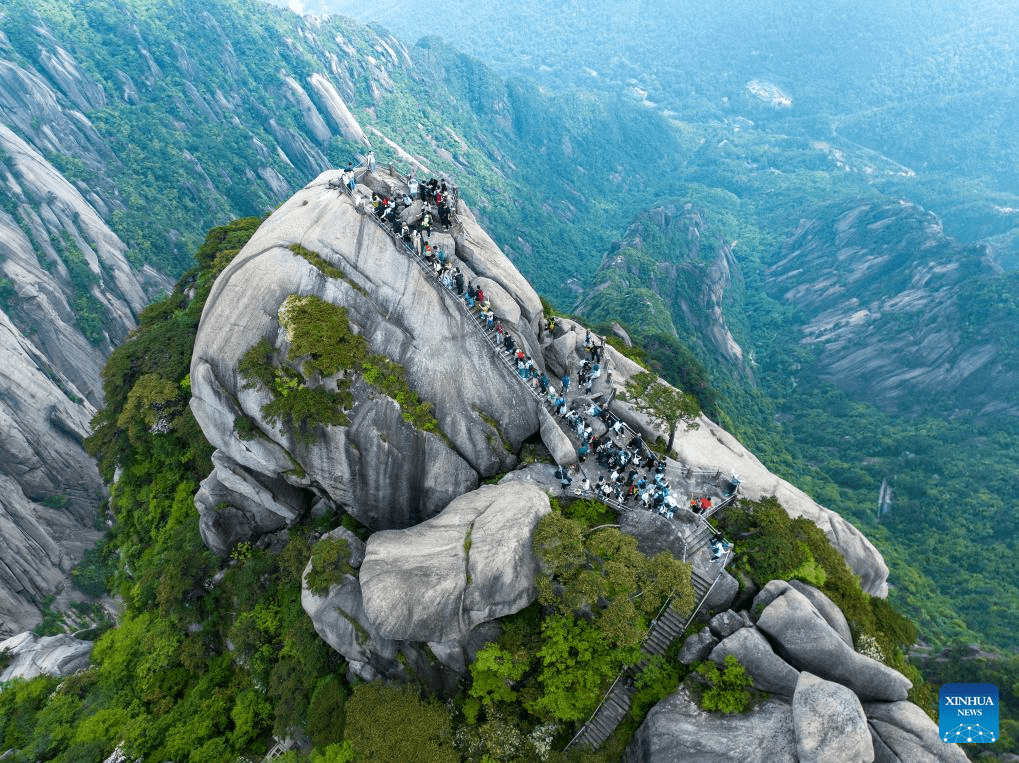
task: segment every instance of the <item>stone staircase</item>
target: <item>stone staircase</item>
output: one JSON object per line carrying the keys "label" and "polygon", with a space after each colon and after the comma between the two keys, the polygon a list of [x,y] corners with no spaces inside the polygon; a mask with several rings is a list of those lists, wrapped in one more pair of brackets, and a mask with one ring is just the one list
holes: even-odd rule
{"label": "stone staircase", "polygon": [[638,664],[624,668],[613,683],[596,710],[565,749],[584,747],[594,750],[599,748],[611,735],[629,712],[636,689],[633,681],[647,666],[651,657],[663,655],[674,641],[681,636],[697,614],[730,559],[727,553],[715,578],[710,580],[695,572],[691,576],[691,583],[696,593],[698,603],[689,616],[684,617],[673,610],[669,601],[653,622],[641,645],[641,651],[644,656]]}
{"label": "stone staircase", "polygon": [[[642,672],[652,657],[663,655],[674,641],[681,636],[697,614],[731,557],[731,550],[722,561],[717,574],[712,580],[691,572],[691,582],[698,603],[689,616],[684,617],[673,610],[669,600],[654,620],[641,644],[642,660],[637,664],[623,669],[606,694],[599,706],[566,748],[587,747],[595,750],[606,741],[629,711],[635,693],[634,678]],[[540,404],[556,420],[555,410],[547,398],[518,375],[515,364],[499,343],[496,332],[488,330],[480,314],[468,307],[464,300],[440,283],[430,263],[373,213],[366,213],[393,239],[395,244],[405,250],[441,292],[452,297],[471,326],[492,350],[498,362],[503,363]],[[691,553],[706,545],[714,530],[706,518],[736,500],[738,489],[702,516],[701,525],[687,542],[687,552]],[[629,506],[610,498],[592,494],[594,498],[619,512],[633,510]],[[329,186],[342,190],[353,200],[353,192],[343,184]],[[571,442],[575,439],[573,433],[555,422]],[[457,203],[455,199],[451,207],[451,217],[455,225]]]}

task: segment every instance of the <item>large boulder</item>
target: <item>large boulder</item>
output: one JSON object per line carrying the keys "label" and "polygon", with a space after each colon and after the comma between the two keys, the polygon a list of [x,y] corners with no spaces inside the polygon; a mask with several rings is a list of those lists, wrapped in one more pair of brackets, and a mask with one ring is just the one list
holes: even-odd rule
{"label": "large boulder", "polygon": [[[460,675],[451,670],[444,671],[435,662],[435,658],[425,645],[388,639],[378,633],[364,611],[360,585],[356,573],[364,559],[365,543],[344,528],[336,528],[322,539],[339,538],[347,542],[350,553],[347,562],[355,574],[344,574],[340,581],[331,585],[327,592],[313,592],[308,588],[307,577],[312,567],[311,560],[305,569],[302,581],[301,603],[319,636],[346,659],[350,674],[366,681],[383,679],[405,681],[413,675],[435,689],[452,689]],[[456,652],[451,644],[448,651]]]}
{"label": "large boulder", "polygon": [[730,573],[724,570],[719,571],[711,570],[717,577],[702,604],[702,609],[707,612],[722,610],[731,607],[739,591],[739,583]]}
{"label": "large boulder", "polygon": [[800,675],[792,700],[792,713],[795,730],[799,763],[829,763],[834,760],[843,763],[871,763],[874,759],[874,750],[864,711],[858,698],[851,690],[840,684],[826,681],[804,670]]}
{"label": "large boulder", "polygon": [[910,702],[876,702],[863,705],[871,731],[875,753],[875,763],[911,763],[915,761],[941,761],[945,763],[965,763],[969,759],[958,745],[946,743],[940,739],[938,727],[919,707]]}
{"label": "large boulder", "polygon": [[778,656],[761,633],[754,626],[737,630],[717,644],[710,653],[710,659],[721,665],[727,656],[732,655],[736,657],[753,681],[754,688],[767,692],[791,697],[799,679],[799,672]]}
{"label": "large boulder", "polygon": [[687,763],[697,761],[716,763],[797,763],[796,743],[791,706],[778,700],[767,700],[745,714],[726,715],[702,712],[696,705],[685,688],[680,688],[677,692],[651,709],[624,755],[624,763]]}
{"label": "large boulder", "polygon": [[0,655],[7,654],[11,661],[0,674],[0,684],[17,678],[30,679],[40,675],[59,677],[71,674],[88,666],[93,643],[89,641],[83,641],[66,634],[43,637],[36,637],[30,632],[24,632],[0,642]]}
{"label": "large boulder", "polygon": [[[440,286],[370,215],[360,213],[346,193],[327,187],[340,173],[325,173],[279,208],[262,226],[218,278],[207,301],[197,335],[191,369],[193,411],[207,438],[220,451],[245,469],[312,490],[340,505],[370,527],[384,529],[407,527],[432,516],[457,495],[475,488],[480,478],[511,469],[522,442],[539,430],[538,402],[508,365],[494,361],[493,350],[464,313],[458,297]],[[264,419],[260,409],[272,398],[266,389],[246,387],[237,370],[240,357],[260,338],[268,339],[281,358],[290,344],[277,316],[280,306],[290,294],[315,297],[346,309],[352,331],[367,339],[371,352],[386,356],[403,367],[409,387],[433,407],[439,433],[422,431],[406,420],[401,406],[358,378],[352,385],[354,399],[349,426],[317,426],[314,442],[307,442]],[[538,347],[536,328],[541,300],[461,204],[453,256],[470,272],[483,275],[507,311],[520,313],[517,335],[521,346]],[[255,438],[240,439],[234,423],[246,418],[254,425]],[[327,264],[328,274],[290,248],[297,244]],[[329,386],[331,379],[310,382]]]}
{"label": "large boulder", "polygon": [[194,500],[200,515],[199,528],[204,542],[214,553],[225,554],[238,543],[248,541],[262,535],[280,530],[294,523],[306,513],[310,503],[310,494],[291,485],[284,480],[245,469],[220,451],[215,451],[212,458],[214,470],[201,484]]}
{"label": "large boulder", "polygon": [[905,700],[911,683],[905,676],[872,659],[854,651],[828,623],[806,597],[790,586],[763,608],[756,625],[774,644],[776,653],[797,669],[808,671],[828,680],[843,684],[851,689],[862,699],[888,701]]}
{"label": "large boulder", "polygon": [[539,409],[540,434],[543,443],[557,465],[569,465],[578,462],[578,453],[573,443],[548,410],[543,407]]}
{"label": "large boulder", "polygon": [[842,610],[823,593],[815,587],[804,582],[796,580],[790,580],[787,584],[806,597],[825,620],[840,636],[849,646],[854,647],[850,626]]}
{"label": "large boulder", "polygon": [[704,659],[709,655],[719,642],[718,638],[712,634],[710,630],[706,628],[687,637],[680,648],[677,659],[681,664],[690,665]]}
{"label": "large boulder", "polygon": [[731,610],[725,610],[712,617],[709,622],[709,628],[714,635],[722,640],[726,638],[745,626],[745,622],[742,616]]}
{"label": "large boulder", "polygon": [[551,511],[547,494],[524,481],[486,486],[457,498],[437,516],[410,529],[379,532],[369,538],[360,577],[365,612],[375,631],[385,638],[443,643],[463,636],[480,623],[514,613],[534,600],[536,563],[531,550],[531,536],[539,519]]}

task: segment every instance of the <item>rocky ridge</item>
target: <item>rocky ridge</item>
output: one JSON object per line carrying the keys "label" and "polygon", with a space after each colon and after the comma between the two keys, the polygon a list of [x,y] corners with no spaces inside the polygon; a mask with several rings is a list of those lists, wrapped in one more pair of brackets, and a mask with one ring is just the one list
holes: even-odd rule
{"label": "rocky ridge", "polygon": [[[335,188],[338,173],[323,174],[267,220],[214,284],[202,318],[192,360],[192,409],[216,450],[213,471],[196,498],[206,543],[222,554],[236,543],[276,532],[327,506],[346,511],[368,527],[367,541],[340,527],[326,537],[344,540],[350,552],[342,575],[325,590],[311,590],[307,567],[301,602],[320,636],[346,658],[351,673],[365,680],[418,678],[441,690],[452,692],[478,649],[498,635],[498,619],[524,607],[534,598],[534,563],[528,540],[538,518],[548,511],[548,466],[514,470],[497,486],[477,487],[479,478],[514,467],[523,442],[541,439],[551,452],[565,432],[493,353],[453,300],[372,217],[367,201],[371,189],[388,196],[403,189],[404,178],[385,169],[361,174],[360,190],[351,195]],[[829,729],[843,720],[806,710],[793,714],[790,703],[807,673],[816,675],[823,691],[841,695],[848,719],[861,702],[904,702],[909,681],[853,649],[844,618],[820,593],[775,585],[760,595],[761,615],[723,613],[691,645],[698,657],[738,655],[760,686],[777,692],[769,708],[777,726],[755,744],[798,755],[796,729],[817,722]],[[345,306],[352,329],[376,351],[400,362],[414,391],[433,403],[440,435],[407,426],[396,403],[353,376],[349,425],[317,427],[315,441],[307,442],[262,416],[268,392],[245,385],[238,369],[241,357],[258,338],[269,339],[276,359],[285,357],[290,339],[279,309],[291,293]],[[453,229],[432,236],[475,281],[482,282],[508,329],[552,377],[577,371],[585,327],[560,318],[552,334],[542,326],[539,300],[461,204]],[[680,462],[669,462],[669,475],[681,484],[685,470],[742,475],[741,489],[752,498],[776,494],[792,514],[808,516],[821,526],[862,577],[865,591],[884,594],[888,568],[860,532],[768,472],[729,435],[702,416],[699,428],[679,435]],[[633,429],[652,439],[661,433],[617,395],[639,366],[606,346],[603,372],[592,393],[614,401],[613,408]],[[622,521],[645,551],[668,547],[681,554],[691,528],[640,511]],[[724,583],[707,607],[725,609],[737,594],[738,582],[723,574]],[[242,416],[254,422],[255,437],[242,439],[235,423]],[[716,733],[736,738],[728,718]],[[567,437],[563,463],[577,459]],[[853,744],[863,750],[871,736],[856,734]],[[809,649],[818,638],[825,643],[820,657]],[[310,376],[307,385],[329,384],[330,379]],[[475,436],[485,426],[491,437]]]}
{"label": "rocky ridge", "polygon": [[940,222],[933,214],[909,203],[861,202],[804,220],[783,245],[781,259],[766,271],[766,291],[799,310],[803,344],[819,349],[816,365],[821,375],[859,399],[865,399],[886,410],[911,413],[933,405],[950,409],[957,407],[980,414],[1019,413],[1011,393],[1017,382],[1013,361],[1014,313],[996,290],[1006,278],[984,248],[959,246],[945,235]]}
{"label": "rocky ridge", "polygon": [[3,181],[4,206],[0,211],[0,308],[0,352],[4,394],[0,403],[5,435],[0,451],[0,520],[3,550],[0,566],[0,635],[11,635],[40,621],[39,602],[66,582],[65,576],[98,537],[94,524],[105,489],[94,462],[82,449],[91,418],[102,403],[100,373],[108,353],[135,326],[135,317],[152,295],[168,283],[149,268],[137,272],[126,260],[126,245],[108,228],[93,205],[52,166],[37,149],[0,124],[0,177]]}
{"label": "rocky ridge", "polygon": [[687,203],[680,208],[671,203],[654,206],[632,223],[622,238],[607,252],[598,268],[594,286],[583,291],[573,311],[601,322],[624,314],[632,326],[641,326],[644,333],[664,333],[697,343],[705,354],[721,359],[734,370],[752,377],[752,368],[745,357],[744,348],[736,341],[727,322],[724,307],[732,292],[742,289],[742,274],[729,242],[720,239],[693,204]]}
{"label": "rocky ridge", "polygon": [[921,709],[906,699],[911,684],[902,674],[855,650],[840,631],[845,622],[841,611],[821,592],[806,584],[774,580],[759,592],[748,611],[723,611],[710,620],[709,627],[687,640],[679,659],[687,664],[707,658],[721,665],[730,654],[744,667],[755,688],[769,696],[747,713],[724,715],[702,711],[685,686],[651,709],[623,757],[626,763],[669,763],[688,760],[824,763],[831,761],[898,763],[935,760],[962,763],[968,759],[958,746],[941,742],[936,725]]}
{"label": "rocky ridge", "polygon": [[[207,543],[221,552],[243,537],[221,526],[223,504],[231,504],[221,486],[245,472],[268,489],[263,523],[249,519],[244,531],[252,535],[276,530],[297,520],[301,511],[285,499],[291,487],[305,489],[347,510],[373,530],[409,527],[434,515],[457,496],[474,488],[479,479],[511,468],[522,441],[539,434],[554,453],[558,425],[541,427],[543,409],[507,365],[492,362],[491,349],[463,317],[453,295],[437,285],[365,210],[367,187],[387,195],[406,187],[401,177],[379,170],[366,176],[354,198],[329,186],[338,173],[324,173],[272,215],[217,280],[204,310],[192,362],[192,410],[211,443],[222,453],[197,500]],[[288,342],[277,314],[288,294],[315,295],[346,307],[355,330],[378,352],[400,363],[413,390],[433,404],[438,425],[446,439],[405,426],[395,406],[355,383],[350,427],[324,427],[320,441],[307,445],[261,418],[266,393],[246,388],[237,368],[240,358],[259,337],[266,337],[283,354]],[[468,278],[485,286],[497,314],[521,347],[554,377],[576,369],[585,329],[569,320],[559,320],[554,336],[543,335],[540,300],[460,201],[457,221],[451,231],[432,235],[432,243],[453,255]],[[858,530],[767,470],[730,435],[704,417],[699,428],[679,435],[675,444],[684,467],[739,474],[749,498],[776,495],[792,516],[806,516],[819,525],[845,556],[869,593],[885,595],[887,568],[877,551]],[[605,373],[598,386],[605,399],[615,397],[640,367],[607,345]],[[618,401],[619,416],[652,440],[660,434],[644,416]],[[344,274],[333,278],[291,249],[298,244]],[[254,420],[259,435],[243,440],[234,427],[238,416]],[[567,450],[561,463],[575,460],[576,454]]]}
{"label": "rocky ridge", "polygon": [[[424,272],[364,210],[363,190],[353,197],[329,186],[338,173],[325,173],[285,204],[266,222],[216,281],[204,310],[192,358],[192,409],[207,438],[222,454],[198,498],[203,534],[210,546],[220,551],[242,537],[217,529],[217,497],[233,475],[250,475],[270,491],[269,519],[285,515],[284,525],[295,522],[301,513],[282,509],[289,486],[310,491],[346,510],[371,529],[405,528],[433,516],[455,497],[476,487],[479,479],[513,467],[521,442],[539,431],[538,404],[505,365],[491,363],[490,348],[463,319],[454,294],[437,290]],[[306,443],[265,420],[261,411],[268,393],[247,387],[238,370],[239,358],[262,336],[282,353],[289,344],[277,312],[290,294],[315,297],[346,308],[353,331],[367,340],[371,350],[400,364],[412,389],[433,406],[439,434],[418,430],[402,418],[400,405],[357,379],[352,387],[354,401],[349,427],[325,427],[318,442]],[[462,205],[457,224],[448,233],[433,235],[432,242],[458,257],[467,279],[487,285],[506,326],[539,360],[540,300]],[[259,433],[243,440],[234,427],[239,416],[252,419]],[[384,191],[398,179],[381,174],[363,179],[362,189],[374,185]],[[331,276],[293,251],[296,244],[331,266]],[[254,533],[280,528],[255,521]]]}

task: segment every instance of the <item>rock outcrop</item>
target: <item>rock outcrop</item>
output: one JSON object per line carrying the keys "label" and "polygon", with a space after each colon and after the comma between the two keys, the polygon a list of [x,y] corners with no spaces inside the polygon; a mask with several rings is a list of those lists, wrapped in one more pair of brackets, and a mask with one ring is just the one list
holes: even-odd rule
{"label": "rock outcrop", "polygon": [[977,293],[992,294],[1004,277],[985,248],[959,245],[946,236],[936,215],[908,203],[864,201],[827,209],[827,214],[803,221],[783,245],[783,258],[766,272],[765,287],[771,295],[795,306],[803,317],[802,342],[820,349],[817,367],[823,377],[860,399],[890,411],[912,413],[937,407],[985,413],[1019,413],[1013,392],[1019,380],[1001,338],[1014,329],[1014,313],[987,308]]}
{"label": "rock outcrop", "polygon": [[798,763],[828,763],[833,760],[842,763],[871,763],[874,758],[874,749],[862,706],[856,695],[844,685],[826,681],[805,671],[800,674],[792,700],[792,712],[797,744]]}
{"label": "rock outcrop", "polygon": [[965,763],[969,759],[958,745],[945,743],[940,739],[937,725],[915,704],[908,702],[865,703],[863,707],[870,727],[875,755],[875,763],[908,763],[912,761],[937,760],[946,763]]}
{"label": "rock outcrop", "polygon": [[[771,472],[733,436],[703,415],[698,417],[696,429],[677,432],[674,447],[678,455],[679,473],[702,471],[718,472],[720,477],[739,475],[741,495],[754,500],[774,495],[791,517],[805,517],[817,525],[860,578],[863,590],[872,595],[887,596],[888,568],[881,554],[863,534],[838,514],[818,504],[802,491]],[[641,433],[650,441],[668,435],[619,397],[628,379],[643,369],[607,344],[604,349],[604,379],[599,379],[605,399],[613,398],[612,410],[636,431]],[[582,337],[585,328],[563,318],[560,322],[563,332],[573,329]]]}
{"label": "rock outcrop", "polygon": [[681,689],[651,709],[624,755],[624,763],[678,763],[682,761],[702,761],[742,763],[797,763],[797,747],[791,705],[778,699],[767,700],[746,714],[728,716],[701,711],[685,688]]}
{"label": "rock outcrop", "polygon": [[[720,665],[731,654],[743,666],[757,690],[774,695],[745,714],[726,715],[700,711],[685,685],[650,711],[624,755],[625,763],[676,763],[694,760],[739,762],[743,761],[850,762],[906,763],[916,761],[949,761],[963,763],[967,758],[957,745],[944,743],[939,738],[937,725],[917,706],[907,701],[861,702],[861,698],[881,692],[897,693],[910,683],[903,676],[880,664],[855,663],[843,653],[849,648],[815,611],[809,612],[807,599],[789,586],[766,607],[783,607],[783,598],[802,599],[798,619],[813,620],[831,632],[825,635],[812,634],[821,641],[815,663],[825,666],[828,680],[799,665],[794,655],[782,660],[783,645],[777,640],[773,651],[769,634],[752,625],[737,626],[745,613],[726,613],[711,620],[715,624],[687,638],[678,659],[685,664],[707,656]],[[713,631],[723,632],[736,628],[718,643]]]}
{"label": "rock outcrop", "polygon": [[[688,637],[680,650],[679,661],[685,664],[707,657],[720,666],[728,656],[734,656],[752,680],[753,688],[774,696],[746,715],[718,715],[699,711],[685,686],[651,710],[623,759],[629,763],[650,763],[695,760],[728,761],[752,760],[833,761],[880,761],[884,763],[936,760],[965,761],[961,748],[940,741],[937,727],[919,707],[907,701],[865,701],[876,694],[904,696],[910,682],[898,672],[856,653],[798,589],[786,581],[770,581],[759,594],[753,608],[761,613],[756,627],[747,612],[726,611],[711,617],[707,628]],[[821,608],[832,608],[828,618],[845,618],[825,596]],[[763,747],[756,749],[747,748],[745,736]],[[747,731],[756,718],[762,729]]]}
{"label": "rock outcrop", "polygon": [[[328,185],[339,173],[326,173],[293,197],[266,221],[216,282],[205,307],[192,358],[192,409],[210,442],[245,469],[313,491],[348,510],[363,523],[375,529],[406,528],[432,516],[455,497],[476,487],[478,479],[510,468],[523,441],[540,430],[538,405],[509,367],[495,360],[492,350],[462,312],[456,295],[438,285],[366,212],[365,188],[393,189],[404,180],[379,170],[363,174],[354,199]],[[371,350],[403,366],[409,387],[432,405],[441,435],[418,430],[405,421],[398,404],[356,380],[350,426],[319,427],[317,441],[310,444],[267,422],[260,409],[268,400],[266,391],[247,388],[237,369],[240,358],[259,338],[266,338],[283,353],[289,344],[276,313],[290,294],[310,295],[346,308],[353,331],[366,339]],[[517,319],[501,316],[505,327],[539,360],[537,331],[541,310],[539,298],[460,203],[457,223],[445,238],[447,250],[471,281],[484,276]],[[259,434],[252,440],[241,440],[233,428],[239,416],[254,420]],[[298,244],[333,269],[329,275],[291,249]],[[198,505],[204,516],[211,508],[205,500]]]}
{"label": "rock outcrop", "polygon": [[484,486],[453,501],[437,516],[410,529],[379,532],[369,538],[360,578],[365,611],[377,631],[384,637],[405,640],[442,642],[461,638],[480,623],[516,612],[534,600],[535,561],[531,549],[531,537],[538,520],[551,510],[547,495],[523,482]]}
{"label": "rock outcrop", "polygon": [[341,527],[324,537],[344,538],[350,549],[349,565],[357,574],[347,574],[323,596],[310,591],[306,582],[302,589],[302,605],[320,636],[347,659],[352,673],[368,681],[383,677],[406,681],[412,674],[437,686],[454,687],[479,649],[499,635],[495,619],[518,611],[534,600],[535,561],[530,549],[531,535],[538,520],[552,509],[545,493],[527,482],[512,481],[494,486],[486,486],[457,498],[436,517],[410,529],[383,531],[371,535],[366,544]]}
{"label": "rock outcrop", "polygon": [[[0,280],[3,284],[0,318],[0,417],[4,432],[0,453],[0,637],[35,625],[42,617],[35,603],[58,587],[87,548],[99,537],[93,526],[104,487],[95,464],[81,447],[101,398],[100,372],[108,352],[129,333],[151,290],[166,282],[134,272],[127,262],[124,243],[106,226],[93,206],[33,147],[0,123],[0,194],[8,200],[0,211]],[[0,80],[10,80],[14,91],[0,93],[0,101],[16,99],[24,73],[0,62]],[[102,328],[82,321],[78,313],[84,299],[102,313]]]}
{"label": "rock outcrop", "polygon": [[68,675],[84,668],[88,665],[93,643],[75,638],[66,634],[36,638],[31,632],[24,632],[0,642],[0,655],[6,654],[11,661],[0,674],[0,685],[17,678],[28,680],[40,675],[59,677]]}
{"label": "rock outcrop", "polygon": [[798,671],[778,656],[758,629],[753,626],[737,630],[717,644],[710,653],[710,658],[720,665],[729,654],[735,656],[751,678],[754,688],[773,694],[791,697],[795,690],[799,677]]}
{"label": "rock outcrop", "polygon": [[796,668],[842,684],[852,689],[862,700],[896,701],[905,700],[911,684],[903,675],[869,657],[854,651],[828,623],[807,599],[792,587],[788,587],[763,608],[757,620],[757,626],[774,644],[776,653]]}

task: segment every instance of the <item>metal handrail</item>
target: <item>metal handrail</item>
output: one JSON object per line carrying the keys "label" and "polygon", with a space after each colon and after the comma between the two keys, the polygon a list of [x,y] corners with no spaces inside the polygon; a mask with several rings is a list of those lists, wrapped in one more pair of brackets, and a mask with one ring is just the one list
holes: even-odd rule
{"label": "metal handrail", "polygon": [[[568,744],[564,747],[564,751],[570,749],[578,739],[582,736],[608,700],[619,681],[631,670],[633,666],[625,666],[620,672],[603,696],[599,704]],[[734,552],[729,548],[714,579],[692,612],[686,619],[677,637],[686,631],[703,606],[721,577]],[[672,597],[665,604],[653,620],[640,644],[641,650],[650,637],[658,621],[672,603]]]}

